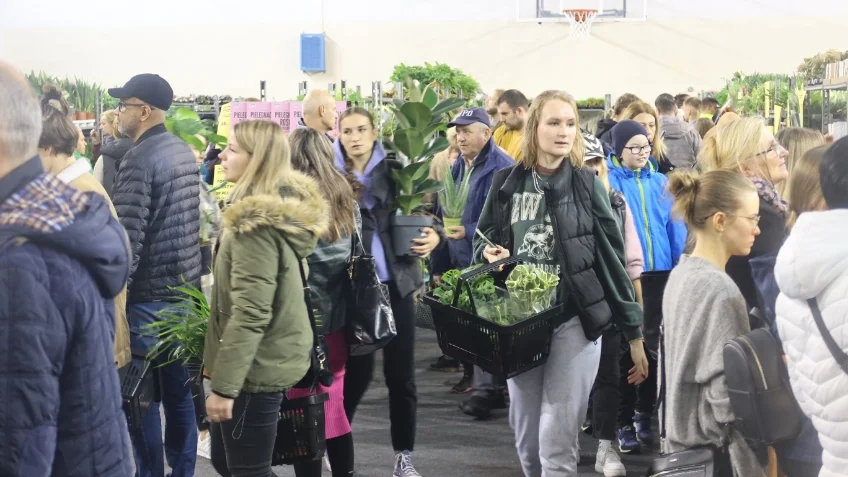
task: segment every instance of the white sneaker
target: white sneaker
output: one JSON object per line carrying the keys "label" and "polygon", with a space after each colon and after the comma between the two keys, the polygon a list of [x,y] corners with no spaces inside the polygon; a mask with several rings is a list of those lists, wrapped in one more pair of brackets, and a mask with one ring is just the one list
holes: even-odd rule
{"label": "white sneaker", "polygon": [[619,456],[612,447],[610,440],[601,440],[599,446],[596,458],[595,469],[596,473],[601,473],[606,477],[626,477],[626,470]]}
{"label": "white sneaker", "polygon": [[409,453],[398,453],[396,456],[393,477],[422,477],[412,465],[411,457]]}
{"label": "white sneaker", "polygon": [[331,464],[327,455],[326,454],[323,458],[323,466],[324,470],[329,471],[327,472],[332,472]]}
{"label": "white sneaker", "polygon": [[199,433],[198,439],[197,450],[197,455],[203,457],[207,459],[211,459],[211,437],[208,431]]}

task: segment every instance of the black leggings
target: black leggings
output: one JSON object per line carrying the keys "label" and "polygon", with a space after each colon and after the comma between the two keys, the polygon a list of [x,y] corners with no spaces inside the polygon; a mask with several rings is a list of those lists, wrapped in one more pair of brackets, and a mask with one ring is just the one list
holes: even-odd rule
{"label": "black leggings", "polygon": [[211,459],[214,469],[223,477],[271,477],[276,475],[271,470],[272,455],[276,437],[280,410],[284,392],[273,392],[271,393],[243,393],[235,399],[231,419],[221,423],[215,423],[210,426],[211,446]]}
{"label": "black leggings", "polygon": [[[354,469],[354,450],[352,434],[348,434],[331,439],[326,440],[327,454],[332,470],[332,477],[349,477],[353,475]],[[322,460],[320,459],[315,461],[295,464],[294,469],[296,477],[322,477]]]}
{"label": "black leggings", "polygon": [[621,347],[620,340],[620,333],[617,328],[613,326],[603,334],[599,366],[592,392],[591,401],[591,419],[593,431],[593,437],[597,439],[612,440],[616,439],[617,421],[617,416],[620,398],[619,373]]}
{"label": "black leggings", "polygon": [[[389,394],[389,411],[392,443],[395,451],[413,451],[416,432],[417,393],[414,374],[414,358],[415,316],[414,299],[412,294],[404,298],[400,296],[394,282],[388,282],[391,303],[396,325],[397,335],[383,350],[383,371]],[[374,353],[362,356],[350,356],[346,366],[344,400],[347,417],[352,423],[355,412],[373,377],[375,360]]]}

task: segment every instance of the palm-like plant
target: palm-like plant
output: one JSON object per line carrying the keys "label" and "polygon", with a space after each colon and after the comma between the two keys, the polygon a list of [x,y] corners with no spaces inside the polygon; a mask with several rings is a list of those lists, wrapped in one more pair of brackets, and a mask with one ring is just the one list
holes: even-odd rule
{"label": "palm-like plant", "polygon": [[445,228],[454,227],[461,225],[461,217],[464,212],[470,187],[470,180],[473,170],[473,168],[465,173],[464,178],[457,184],[452,175],[450,167],[446,162],[443,166],[443,182],[444,188],[438,192],[439,201],[439,205],[441,209]]}
{"label": "palm-like plant", "polygon": [[145,326],[145,335],[158,337],[158,341],[150,351],[148,356],[151,360],[156,358],[165,357],[165,361],[161,366],[178,361],[185,363],[192,361],[196,362],[202,360],[206,335],[210,313],[210,308],[203,292],[194,286],[184,282],[184,286],[173,288],[184,295],[183,299],[161,310],[158,314],[160,320]]}

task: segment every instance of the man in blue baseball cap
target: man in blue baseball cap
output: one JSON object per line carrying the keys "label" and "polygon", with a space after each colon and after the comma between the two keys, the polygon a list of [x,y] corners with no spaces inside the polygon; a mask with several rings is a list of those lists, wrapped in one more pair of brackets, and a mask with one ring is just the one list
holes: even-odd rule
{"label": "man in blue baseball cap", "polygon": [[[457,143],[460,153],[451,170],[451,176],[457,184],[465,179],[466,174],[470,174],[469,193],[460,226],[446,228],[447,244],[452,268],[465,268],[471,265],[473,255],[472,242],[483,207],[496,171],[516,165],[514,161],[494,143],[489,115],[484,108],[469,108],[461,111],[448,126],[457,128]],[[469,401],[470,405],[463,404],[462,409],[469,414],[484,418],[490,414],[490,409],[503,406],[504,395],[495,385],[495,378],[477,369],[475,373],[475,394]],[[461,381],[453,388],[454,392],[463,393],[471,390],[471,366],[465,366],[465,372]],[[481,389],[478,391],[477,375],[486,379],[479,384]]]}

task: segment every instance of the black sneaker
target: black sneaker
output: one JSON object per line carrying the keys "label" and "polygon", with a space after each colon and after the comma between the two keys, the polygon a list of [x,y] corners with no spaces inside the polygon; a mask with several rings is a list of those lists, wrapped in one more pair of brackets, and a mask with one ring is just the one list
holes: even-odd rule
{"label": "black sneaker", "polygon": [[491,399],[480,396],[472,396],[472,397],[460,404],[460,409],[466,414],[479,419],[488,419],[491,415],[491,411],[495,409],[504,409],[507,407],[505,401],[502,396]]}
{"label": "black sneaker", "polygon": [[430,370],[434,371],[445,372],[450,372],[452,373],[461,371],[461,363],[457,360],[443,355],[434,363],[430,365]]}
{"label": "black sneaker", "polygon": [[455,394],[464,394],[472,391],[472,377],[466,373],[458,383],[453,386],[451,391]]}

